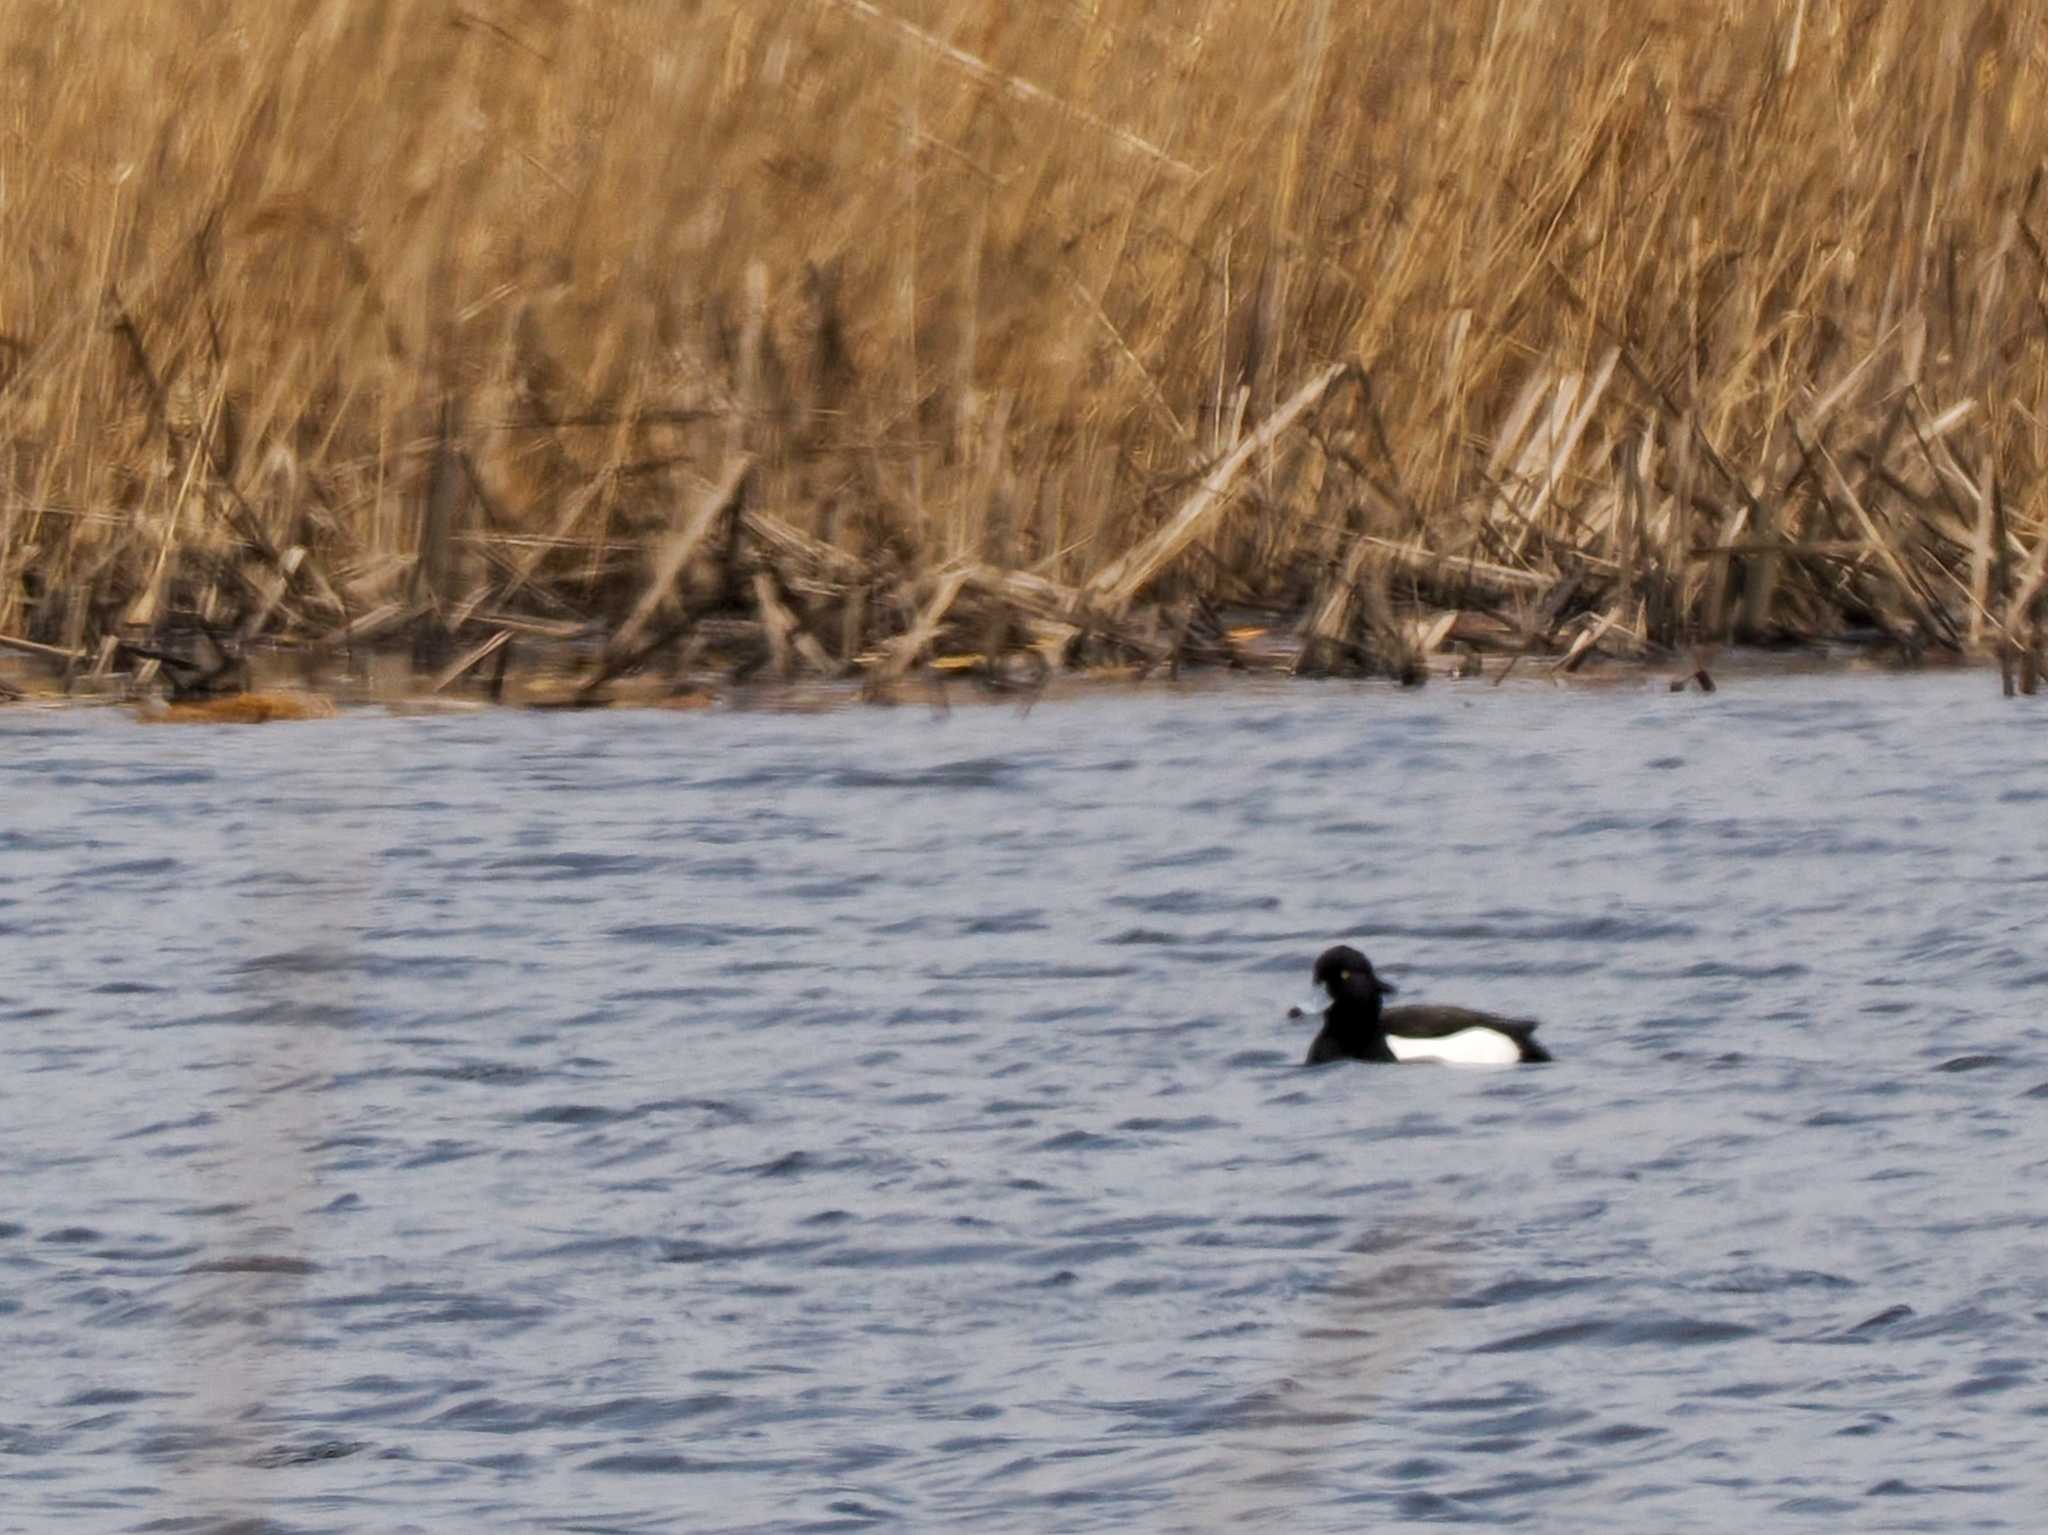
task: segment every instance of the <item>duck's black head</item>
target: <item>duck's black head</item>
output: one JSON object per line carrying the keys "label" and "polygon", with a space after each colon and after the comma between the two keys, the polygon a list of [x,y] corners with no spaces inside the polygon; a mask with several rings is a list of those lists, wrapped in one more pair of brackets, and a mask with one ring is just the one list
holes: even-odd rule
{"label": "duck's black head", "polygon": [[1341,1006],[1347,1003],[1377,1007],[1379,999],[1396,991],[1395,987],[1377,977],[1370,962],[1364,954],[1352,947],[1340,945],[1327,950],[1316,961],[1313,978],[1316,985],[1326,989],[1334,1004]]}

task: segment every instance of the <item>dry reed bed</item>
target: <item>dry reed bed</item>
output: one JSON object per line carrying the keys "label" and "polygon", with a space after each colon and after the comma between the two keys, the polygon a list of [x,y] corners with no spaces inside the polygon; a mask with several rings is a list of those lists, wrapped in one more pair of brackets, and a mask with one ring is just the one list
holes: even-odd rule
{"label": "dry reed bed", "polygon": [[2048,567],[2048,88],[2048,0],[1645,0],[1625,8],[1528,0],[1267,1],[718,0],[13,0],[0,37],[0,640],[81,675],[206,691],[252,646],[408,647],[433,688],[493,674],[533,640],[568,648],[589,691],[637,670],[728,666],[893,679],[939,655],[1060,664],[1234,659],[1233,603],[1298,615],[1301,666],[1411,672],[1446,648],[1545,649],[1566,663],[1729,638],[1804,640],[1875,627],[1909,650],[1995,651],[2031,686]]}

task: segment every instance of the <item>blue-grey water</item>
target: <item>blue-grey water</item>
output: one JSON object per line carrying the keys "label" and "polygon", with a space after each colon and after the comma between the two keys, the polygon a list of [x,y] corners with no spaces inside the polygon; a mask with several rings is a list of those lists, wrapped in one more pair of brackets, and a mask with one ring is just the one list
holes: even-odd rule
{"label": "blue-grey water", "polygon": [[[1363,1531],[1426,1522],[1580,1531],[2037,1529],[2048,1490],[2048,780],[2048,714],[1973,674],[1738,681],[1719,693],[1317,685],[1086,696],[1035,710],[358,717],[266,729],[145,728],[105,710],[0,716],[0,1529],[114,1531]],[[1321,947],[1357,942],[1408,995],[1539,1015],[1555,1066],[1490,1070],[1296,1066],[1314,1024],[1285,1019]]]}

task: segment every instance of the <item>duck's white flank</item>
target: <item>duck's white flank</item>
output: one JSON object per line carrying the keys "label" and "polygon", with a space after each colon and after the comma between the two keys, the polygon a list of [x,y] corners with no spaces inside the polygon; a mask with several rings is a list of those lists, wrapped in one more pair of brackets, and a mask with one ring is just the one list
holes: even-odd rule
{"label": "duck's white flank", "polygon": [[1488,1028],[1470,1027],[1439,1038],[1411,1038],[1389,1033],[1386,1041],[1398,1061],[1437,1061],[1456,1064],[1512,1064],[1521,1061],[1521,1049],[1512,1038]]}

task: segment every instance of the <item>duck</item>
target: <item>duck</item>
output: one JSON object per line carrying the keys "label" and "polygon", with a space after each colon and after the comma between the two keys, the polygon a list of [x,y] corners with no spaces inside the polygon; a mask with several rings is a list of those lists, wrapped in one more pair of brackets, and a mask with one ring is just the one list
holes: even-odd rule
{"label": "duck", "polygon": [[1346,1058],[1375,1063],[1439,1062],[1459,1064],[1511,1064],[1549,1062],[1554,1058],[1532,1037],[1539,1024],[1467,1008],[1439,1005],[1410,1005],[1383,1009],[1382,999],[1398,989],[1377,976],[1366,954],[1343,944],[1326,950],[1314,964],[1314,984],[1325,989],[1331,1000],[1304,1064],[1313,1067]]}

